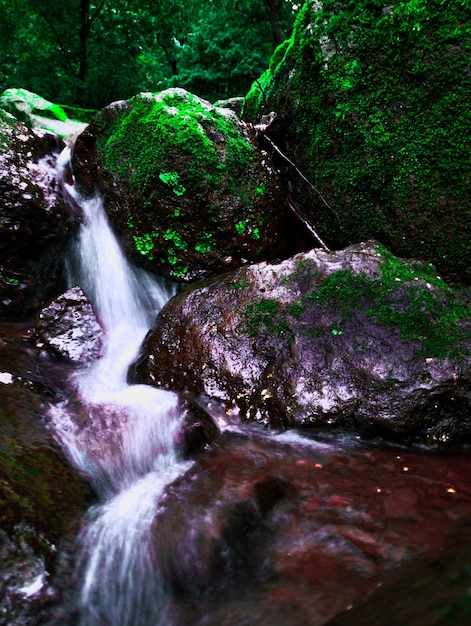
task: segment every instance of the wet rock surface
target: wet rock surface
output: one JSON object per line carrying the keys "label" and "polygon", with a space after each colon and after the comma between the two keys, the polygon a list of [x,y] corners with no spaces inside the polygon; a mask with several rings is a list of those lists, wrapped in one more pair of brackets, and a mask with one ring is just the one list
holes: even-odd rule
{"label": "wet rock surface", "polygon": [[86,128],[86,123],[81,122],[69,119],[65,110],[59,105],[55,104],[36,94],[24,89],[11,88],[4,91],[0,96],[0,107],[14,116],[14,117],[23,122],[30,128],[40,128],[57,136],[68,138],[78,134]]}
{"label": "wet rock surface", "polygon": [[470,305],[466,296],[449,288],[431,267],[416,261],[401,261],[373,241],[330,253],[320,250],[303,253],[277,265],[258,264],[182,292],[165,306],[129,374],[132,381],[204,394],[224,402],[244,420],[256,420],[277,428],[312,423],[348,428],[370,435],[378,433],[405,441],[420,440],[432,445],[470,438],[471,431],[470,410]]}
{"label": "wet rock surface", "polygon": [[72,469],[45,426],[44,404],[60,401],[64,390],[64,379],[67,368],[36,346],[38,341],[33,329],[26,326],[0,324],[0,527],[0,625],[7,626],[33,623],[39,609],[52,600],[54,593],[49,583],[56,570],[58,551],[65,542],[73,540],[82,514],[90,500],[90,491]]}
{"label": "wet rock surface", "polygon": [[102,353],[104,338],[104,332],[98,320],[91,303],[84,291],[79,287],[74,287],[57,297],[47,306],[41,309],[37,316],[36,329],[39,335],[55,353],[73,362],[80,363],[87,363],[99,357]]}
{"label": "wet rock surface", "polygon": [[17,321],[28,317],[50,298],[58,294],[65,286],[63,271],[63,255],[68,241],[78,225],[81,211],[65,190],[59,175],[55,169],[55,162],[64,145],[57,137],[39,130],[31,130],[0,108],[0,319]]}
{"label": "wet rock surface", "polygon": [[129,100],[113,103],[101,111],[90,126],[79,136],[73,149],[72,164],[77,183],[83,192],[91,194],[98,188],[104,195],[106,212],[128,255],[135,263],[158,274],[182,281],[213,275],[251,261],[272,258],[286,247],[287,218],[283,206],[284,196],[278,176],[267,153],[261,151],[248,127],[231,110],[217,107],[181,89],[171,89],[157,94],[140,94]]}
{"label": "wet rock surface", "polygon": [[[214,448],[202,453],[188,472],[170,486],[161,502],[154,526],[156,566],[165,578],[172,600],[172,618],[175,624],[216,625],[250,624],[255,626],[308,624],[320,626],[347,609],[352,610],[352,623],[376,624],[354,620],[355,610],[382,584],[407,571],[430,576],[427,564],[459,546],[470,546],[471,485],[469,481],[469,455],[466,449],[445,455],[418,449],[389,446],[306,430],[274,436],[247,427],[237,432],[225,429],[226,416],[221,416],[222,437]],[[456,588],[454,580],[435,577],[435,584],[449,591]],[[381,604],[386,624],[409,623],[405,621],[387,621],[389,605]],[[437,598],[434,606],[446,612],[446,601]],[[463,554],[462,567],[467,568],[469,561]],[[438,623],[454,625],[453,620]]]}

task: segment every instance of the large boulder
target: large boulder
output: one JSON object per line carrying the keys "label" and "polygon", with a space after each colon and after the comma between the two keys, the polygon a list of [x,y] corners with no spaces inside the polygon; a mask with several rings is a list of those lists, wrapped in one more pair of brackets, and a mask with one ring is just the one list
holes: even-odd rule
{"label": "large boulder", "polygon": [[316,425],[354,428],[360,432],[437,443],[471,436],[471,376],[471,306],[468,299],[445,284],[432,265],[397,259],[382,246],[371,241],[335,253],[317,249],[293,257],[277,265],[263,263],[243,268],[218,280],[191,287],[174,298],[162,310],[152,331],[147,335],[140,356],[131,369],[131,380],[174,389],[186,389],[224,401],[244,419],[253,419],[271,426]]}
{"label": "large boulder", "polygon": [[62,180],[55,167],[57,156],[64,146],[63,142],[55,136],[36,129],[31,130],[0,108],[0,319],[21,319],[29,316],[48,300],[64,289],[65,283],[63,272],[63,254],[69,240],[80,220],[80,209],[65,190]]}
{"label": "large boulder", "polygon": [[471,163],[468,139],[471,134],[471,73],[470,68],[471,4],[462,2],[444,4],[436,0],[425,2],[384,1],[308,0],[299,13],[292,37],[275,52],[269,69],[254,85],[247,97],[244,118],[255,124],[263,113],[275,112],[278,118],[267,131],[315,187],[310,186],[290,167],[288,172],[294,200],[331,247],[337,248],[370,238],[380,240],[396,254],[406,257],[421,257],[434,263],[447,280],[471,282],[471,223],[469,216],[471,197],[469,178]]}
{"label": "large boulder", "polygon": [[102,110],[87,129],[78,138],[73,150],[72,163],[77,184],[83,193],[92,194],[97,189],[103,193],[107,214],[128,255],[139,265],[158,274],[184,281],[214,274],[240,265],[244,262],[272,258],[285,247],[286,218],[283,208],[283,199],[277,175],[267,154],[260,150],[245,124],[229,109],[219,108],[181,89],[170,89],[158,94],[142,93],[128,100],[114,103]]}

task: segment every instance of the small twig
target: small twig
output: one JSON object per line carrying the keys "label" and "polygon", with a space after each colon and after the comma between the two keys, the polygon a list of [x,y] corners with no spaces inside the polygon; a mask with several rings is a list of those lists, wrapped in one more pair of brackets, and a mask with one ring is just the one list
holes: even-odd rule
{"label": "small twig", "polygon": [[288,198],[287,203],[289,207],[298,220],[299,220],[315,239],[320,243],[321,247],[327,251],[331,251],[328,247],[318,234],[314,228],[302,214],[294,205]]}
{"label": "small twig", "polygon": [[292,167],[293,167],[298,174],[318,195],[322,201],[326,206],[335,216],[338,222],[340,227],[342,227],[340,220],[336,212],[327,201],[320,191],[312,184],[293,162],[289,158],[288,156],[284,154],[272,140],[267,136],[262,128],[255,126],[255,130],[259,132],[267,142],[274,151],[285,161]]}

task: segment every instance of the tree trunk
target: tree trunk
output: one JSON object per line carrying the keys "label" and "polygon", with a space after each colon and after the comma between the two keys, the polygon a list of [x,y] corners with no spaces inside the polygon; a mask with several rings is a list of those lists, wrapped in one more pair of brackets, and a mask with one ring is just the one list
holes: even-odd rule
{"label": "tree trunk", "polygon": [[276,45],[280,44],[285,40],[285,36],[281,28],[279,23],[278,10],[276,4],[276,0],[263,0],[264,5],[266,9],[270,23],[274,39]]}

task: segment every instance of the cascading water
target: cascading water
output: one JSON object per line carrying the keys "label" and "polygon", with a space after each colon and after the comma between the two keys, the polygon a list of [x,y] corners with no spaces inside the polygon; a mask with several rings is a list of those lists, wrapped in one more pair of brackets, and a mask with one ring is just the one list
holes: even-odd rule
{"label": "cascading water", "polygon": [[128,263],[108,223],[99,195],[89,199],[76,198],[82,206],[85,219],[67,264],[70,286],[80,285],[91,299],[106,331],[104,354],[102,358],[74,374],[73,382],[78,398],[50,408],[50,416],[56,436],[79,471],[88,478],[101,500],[85,517],[79,538],[78,573],[82,581],[80,604],[80,626],[156,626],[170,623],[152,544],[153,521],[158,508],[158,501],[164,487],[189,467],[178,459],[174,443],[180,423],[176,394],[142,385],[127,385],[126,380],[127,369],[156,314],[173,293],[172,288]]}

